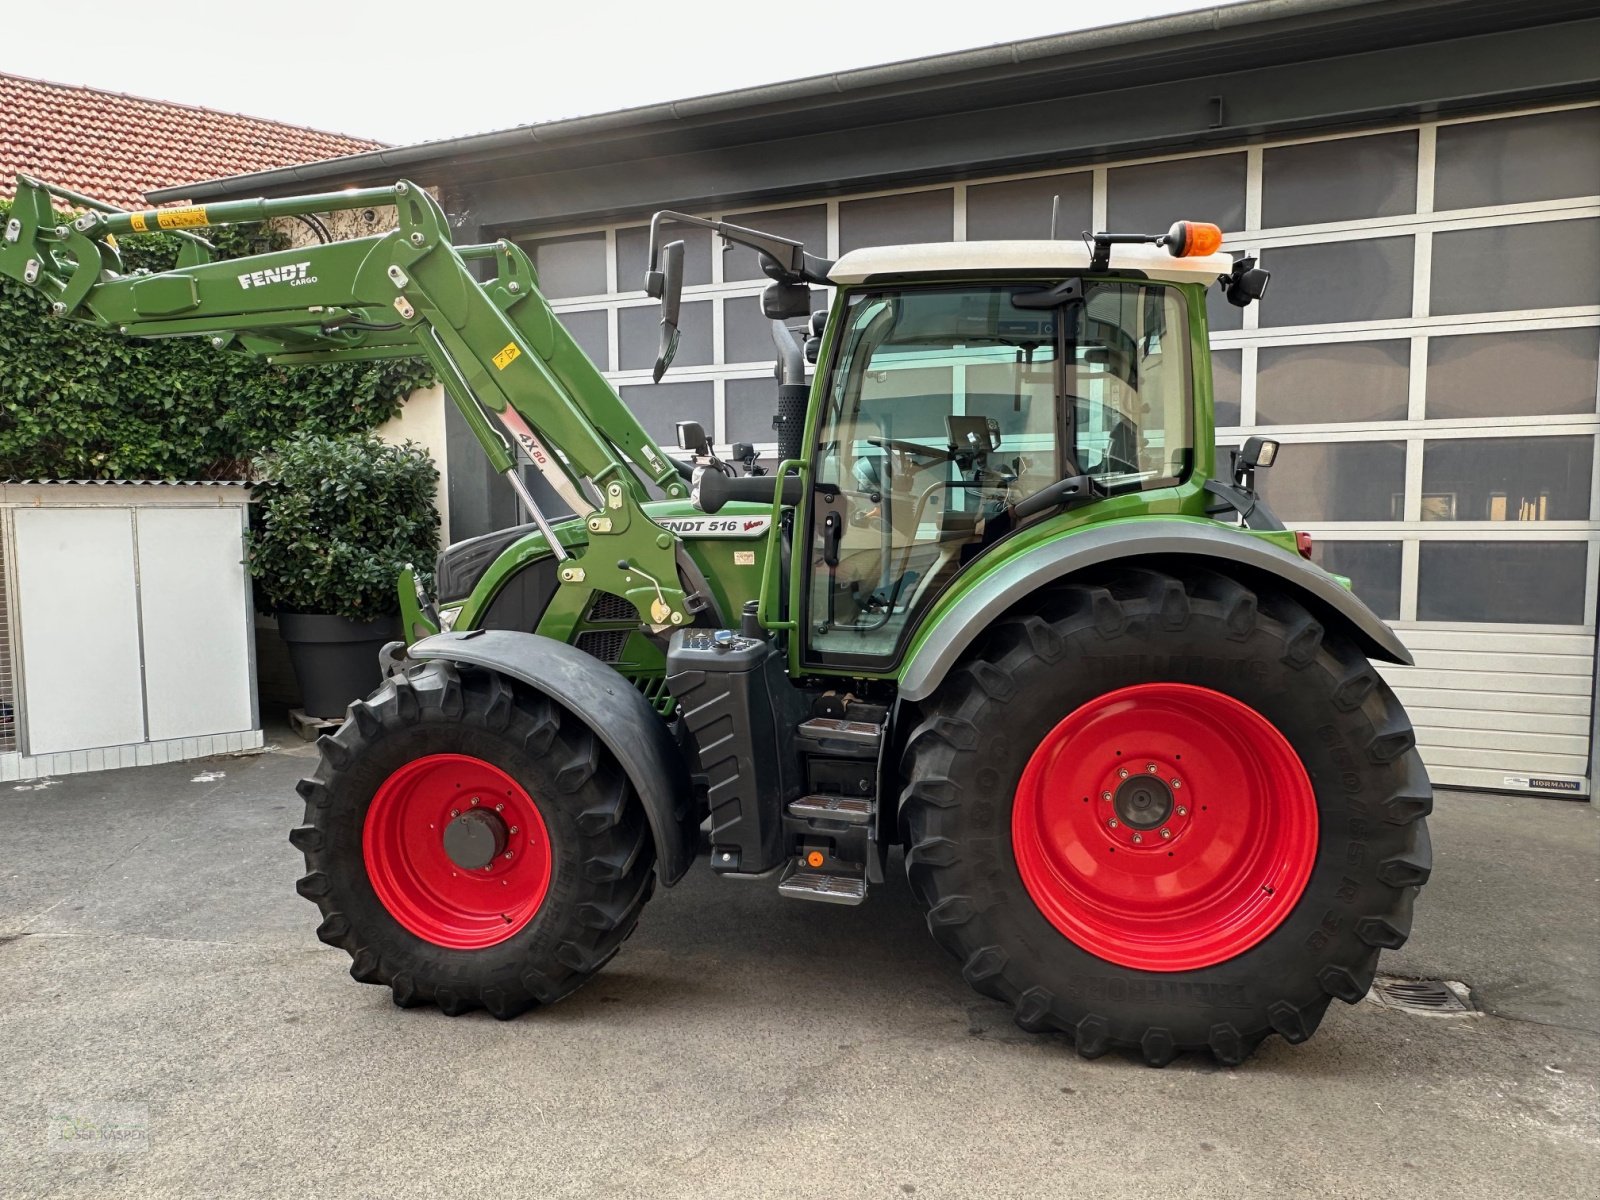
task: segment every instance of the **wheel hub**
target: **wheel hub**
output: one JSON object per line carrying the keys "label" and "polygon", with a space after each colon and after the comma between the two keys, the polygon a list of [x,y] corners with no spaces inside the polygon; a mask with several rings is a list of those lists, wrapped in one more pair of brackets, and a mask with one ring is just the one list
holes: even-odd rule
{"label": "wheel hub", "polygon": [[1154,774],[1131,776],[1120,784],[1114,793],[1113,804],[1117,817],[1126,825],[1139,830],[1147,830],[1159,827],[1169,819],[1175,807],[1172,791],[1164,781]]}
{"label": "wheel hub", "polygon": [[505,850],[509,839],[506,824],[496,813],[479,809],[473,809],[452,820],[445,828],[443,838],[445,853],[458,866],[468,870],[480,870],[489,867]]}

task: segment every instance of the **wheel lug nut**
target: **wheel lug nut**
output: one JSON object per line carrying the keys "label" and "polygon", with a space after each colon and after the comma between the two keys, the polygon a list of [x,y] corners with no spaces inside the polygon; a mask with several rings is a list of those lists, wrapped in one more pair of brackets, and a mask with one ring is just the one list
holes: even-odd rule
{"label": "wheel lug nut", "polygon": [[480,801],[479,797],[472,797],[470,801],[470,806],[475,806],[479,805]]}
{"label": "wheel lug nut", "polygon": [[1112,793],[1109,791],[1104,791],[1102,794],[1102,799],[1109,802],[1112,798]]}
{"label": "wheel lug nut", "polygon": [[1178,806],[1176,809],[1176,815],[1182,817],[1188,815],[1188,809],[1184,806]]}
{"label": "wheel lug nut", "polygon": [[1179,789],[1182,785],[1181,780],[1177,778],[1173,778],[1170,782],[1170,786],[1174,789]]}
{"label": "wheel lug nut", "polygon": [[459,809],[455,809],[453,808],[450,812],[450,816],[453,818],[459,817],[460,813]]}
{"label": "wheel lug nut", "polygon": [[1153,774],[1158,772],[1158,765],[1152,762],[1147,764],[1146,769],[1147,773]]}
{"label": "wheel lug nut", "polygon": [[514,856],[514,851],[508,850],[504,854],[504,859],[510,860]]}
{"label": "wheel lug nut", "polygon": [[509,834],[514,835],[519,832],[519,827],[515,826],[511,826],[509,829]]}
{"label": "wheel lug nut", "polygon": [[1111,818],[1108,823],[1108,827],[1114,829],[1118,827],[1119,823],[1116,818]]}
{"label": "wheel lug nut", "polygon": [[503,803],[497,803],[495,806],[495,810],[497,813],[503,811],[505,807]]}
{"label": "wheel lug nut", "polygon": [[1160,831],[1160,836],[1164,839],[1169,839],[1172,835],[1170,829],[1163,827]]}
{"label": "wheel lug nut", "polygon": [[1142,844],[1143,839],[1141,834],[1137,833],[1134,833],[1131,840],[1136,844]]}
{"label": "wheel lug nut", "polygon": [[1127,779],[1129,775],[1129,771],[1125,768],[1120,768],[1118,774],[1119,778]]}

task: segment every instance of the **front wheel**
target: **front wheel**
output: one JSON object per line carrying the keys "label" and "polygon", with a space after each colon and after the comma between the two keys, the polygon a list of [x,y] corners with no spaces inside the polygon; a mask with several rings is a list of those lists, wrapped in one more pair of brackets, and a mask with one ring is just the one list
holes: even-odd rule
{"label": "front wheel", "polygon": [[370,699],[355,704],[340,731],[321,740],[322,759],[315,774],[298,785],[306,803],[305,824],[290,835],[309,869],[297,887],[324,915],[317,936],[350,954],[354,979],[388,986],[401,1007],[432,1002],[451,1016],[482,1007],[501,1019],[559,999],[593,976],[632,931],[653,885],[653,848],[642,809],[622,771],[578,717],[492,673],[432,663],[388,680]]}
{"label": "front wheel", "polygon": [[1370,986],[1380,949],[1402,945],[1410,929],[1412,902],[1432,863],[1425,822],[1432,796],[1405,713],[1358,649],[1322,628],[1298,603],[1215,574],[1176,575],[1132,570],[1042,595],[1036,612],[1002,621],[930,701],[907,746],[901,811],[910,879],[936,938],[959,958],[969,983],[1011,1006],[1024,1029],[1069,1031],[1085,1056],[1129,1046],[1158,1066],[1185,1050],[1207,1049],[1226,1064],[1242,1061],[1272,1031],[1295,1043],[1311,1035],[1333,996],[1354,1003]]}

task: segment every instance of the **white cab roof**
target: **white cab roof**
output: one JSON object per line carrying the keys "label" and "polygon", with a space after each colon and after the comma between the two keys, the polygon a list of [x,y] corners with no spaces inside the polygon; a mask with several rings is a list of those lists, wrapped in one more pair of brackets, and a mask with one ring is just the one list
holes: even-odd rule
{"label": "white cab roof", "polygon": [[[828,277],[837,284],[854,284],[884,275],[922,275],[962,272],[1004,275],[1021,271],[1083,271],[1089,269],[1090,251],[1080,240],[1054,240],[958,242],[872,247],[850,251],[835,263]],[[1225,253],[1189,258],[1175,258],[1159,245],[1112,245],[1109,270],[1138,270],[1151,278],[1184,282],[1212,282],[1232,269],[1233,258]]]}

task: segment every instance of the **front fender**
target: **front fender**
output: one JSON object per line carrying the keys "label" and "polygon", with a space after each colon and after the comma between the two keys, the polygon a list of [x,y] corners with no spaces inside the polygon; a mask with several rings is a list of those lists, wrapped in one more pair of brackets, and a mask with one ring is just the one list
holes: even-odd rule
{"label": "front fender", "polygon": [[623,676],[583,651],[541,635],[508,630],[476,630],[460,633],[440,633],[409,646],[408,657],[415,660],[442,660],[473,665],[510,676],[543,694],[584,721],[617,760],[643,803],[655,846],[658,879],[669,887],[685,874],[694,857],[697,835],[691,820],[691,788],[684,759],[664,720]]}
{"label": "front fender", "polygon": [[1073,532],[1019,554],[982,577],[941,614],[916,646],[900,677],[900,697],[914,701],[929,697],[975,638],[997,618],[1043,586],[1095,566],[1153,557],[1186,557],[1213,569],[1242,568],[1275,577],[1327,624],[1340,628],[1355,638],[1368,657],[1411,666],[1413,658],[1392,629],[1363,602],[1322,569],[1257,537],[1213,522],[1173,519],[1106,522]]}

